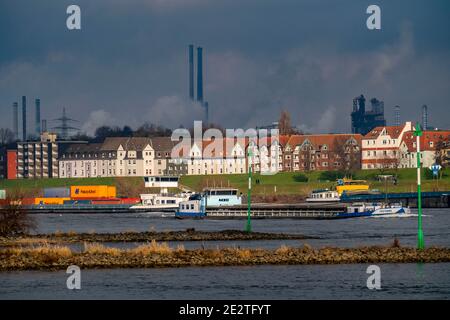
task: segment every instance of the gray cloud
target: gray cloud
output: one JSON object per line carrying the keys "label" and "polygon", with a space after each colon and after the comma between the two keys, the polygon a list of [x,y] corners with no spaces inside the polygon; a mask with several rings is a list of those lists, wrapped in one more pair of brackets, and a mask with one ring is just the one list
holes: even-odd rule
{"label": "gray cloud", "polygon": [[[402,120],[419,120],[420,106],[425,103],[430,106],[430,123],[442,127],[450,127],[447,104],[450,99],[450,24],[448,16],[450,6],[444,1],[436,1],[434,6],[408,1],[381,1],[383,18],[382,31],[368,31],[365,27],[365,5],[358,2],[339,5],[332,1],[269,1],[181,0],[79,1],[83,13],[82,32],[70,32],[65,29],[65,8],[70,2],[42,1],[38,3],[28,1],[8,4],[0,13],[0,39],[3,43],[0,55],[0,126],[11,126],[11,104],[25,94],[31,99],[38,96],[42,101],[43,118],[52,119],[60,115],[62,107],[66,107],[70,116],[81,120],[84,131],[93,131],[95,124],[108,120],[112,124],[136,127],[146,121],[174,127],[201,117],[201,108],[187,100],[187,45],[192,42],[205,48],[205,97],[210,103],[211,120],[228,127],[244,127],[266,124],[277,120],[281,109],[289,109],[294,124],[315,132],[350,131],[351,98],[361,93],[384,100],[388,121],[393,119],[392,106],[399,104],[402,108]],[[33,125],[33,116],[30,110],[29,125]],[[46,19],[32,19],[33,15]]]}

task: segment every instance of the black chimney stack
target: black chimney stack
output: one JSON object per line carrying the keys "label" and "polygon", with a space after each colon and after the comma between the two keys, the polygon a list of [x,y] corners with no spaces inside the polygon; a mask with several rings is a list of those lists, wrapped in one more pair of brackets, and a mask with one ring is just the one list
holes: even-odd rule
{"label": "black chimney stack", "polygon": [[194,45],[189,45],[189,95],[191,100],[194,100]]}
{"label": "black chimney stack", "polygon": [[198,47],[197,50],[197,101],[201,102],[202,104],[203,100],[203,63],[202,59],[203,59],[202,51],[202,47]]}
{"label": "black chimney stack", "polygon": [[26,96],[22,96],[22,121],[23,137],[23,141],[26,141],[27,139],[27,126],[26,109]]}

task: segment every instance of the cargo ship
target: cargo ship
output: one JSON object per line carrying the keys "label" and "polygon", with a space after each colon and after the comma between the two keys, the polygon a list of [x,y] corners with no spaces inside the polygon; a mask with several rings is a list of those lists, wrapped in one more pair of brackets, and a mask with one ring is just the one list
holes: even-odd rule
{"label": "cargo ship", "polygon": [[201,218],[206,216],[206,208],[213,208],[238,206],[242,204],[242,196],[238,195],[238,190],[233,188],[205,188],[202,193],[190,196],[188,200],[180,202],[178,209],[175,214],[175,218],[184,218],[186,217]]}
{"label": "cargo ship", "polygon": [[76,186],[52,188],[44,188],[42,196],[33,198],[26,198],[15,201],[17,205],[21,205],[32,213],[68,213],[75,212],[80,213],[103,212],[129,212],[130,207],[140,202],[140,198],[121,198],[117,197],[116,186],[99,185],[94,186]]}

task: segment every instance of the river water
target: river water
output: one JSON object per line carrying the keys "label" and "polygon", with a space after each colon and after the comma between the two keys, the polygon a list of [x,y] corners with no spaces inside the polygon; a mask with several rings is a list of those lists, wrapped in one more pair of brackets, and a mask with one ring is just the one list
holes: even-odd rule
{"label": "river water", "polygon": [[[66,285],[67,274],[63,271],[54,272],[28,271],[0,273],[0,299],[190,299],[450,299],[450,263],[431,264],[381,264],[381,290],[369,290],[366,285],[368,264],[335,265],[220,267],[82,270],[82,290],[67,290]],[[306,243],[316,247],[329,246],[340,246],[351,247],[365,245],[386,245],[398,237],[401,245],[416,246],[417,217],[403,218],[365,218],[338,220],[305,220],[285,219],[252,221],[253,231],[296,233],[321,238],[315,239],[288,241],[236,241],[184,242],[185,248],[227,246],[276,248],[283,244],[297,246]],[[177,220],[173,218],[156,218],[147,214],[120,214],[62,215],[52,214],[48,215],[35,215],[37,223],[36,233],[45,233],[59,231],[91,232],[156,231],[195,229],[204,230],[244,229],[246,220]],[[423,222],[426,246],[450,246],[450,209],[425,210]],[[111,244],[106,245],[127,247],[137,245],[133,243],[121,244]]]}

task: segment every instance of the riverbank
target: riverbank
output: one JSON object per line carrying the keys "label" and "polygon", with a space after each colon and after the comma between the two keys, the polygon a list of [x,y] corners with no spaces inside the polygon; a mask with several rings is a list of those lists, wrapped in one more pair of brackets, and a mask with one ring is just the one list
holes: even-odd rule
{"label": "riverbank", "polygon": [[161,241],[215,241],[270,240],[294,240],[317,239],[317,237],[311,237],[299,234],[274,233],[254,232],[249,233],[244,231],[236,230],[210,231],[199,231],[191,228],[183,231],[168,231],[158,232],[154,231],[140,232],[133,232],[133,231],[117,233],[82,233],[68,232],[64,233],[60,232],[49,234],[27,235],[13,238],[0,238],[0,246],[21,246],[41,244],[58,244],[84,242],[138,242]]}
{"label": "riverbank", "polygon": [[[313,189],[333,188],[335,181],[329,177],[322,171],[311,171],[307,172],[280,172],[274,175],[266,175],[254,174],[254,184],[252,188],[252,202],[287,203],[299,202],[305,199]],[[152,193],[144,187],[142,177],[97,177],[95,178],[66,178],[36,179],[0,180],[0,189],[6,189],[7,193],[21,190],[26,196],[35,196],[42,195],[42,189],[49,187],[67,187],[71,185],[116,185],[118,196],[138,197],[140,193]],[[377,179],[378,174],[390,174],[398,177],[397,184],[388,183],[388,192],[396,193],[409,192],[415,192],[417,188],[416,177],[416,169],[400,168],[396,170],[356,170],[353,175],[353,179],[362,179],[367,181],[372,189],[385,190],[385,183]],[[204,187],[219,186],[227,186],[239,189],[241,193],[246,194],[248,183],[248,174],[225,174],[221,175],[186,175],[181,177],[180,184],[185,187],[200,192]],[[442,178],[438,181],[430,179],[423,171],[422,192],[441,191],[450,191],[450,168],[446,168],[442,173]]]}
{"label": "riverbank", "polygon": [[47,245],[29,248],[16,247],[0,249],[0,271],[25,270],[56,270],[65,269],[70,265],[76,265],[83,269],[100,268],[155,268],[201,266],[233,266],[329,264],[382,263],[427,263],[450,262],[450,248],[442,248],[432,247],[421,251],[414,248],[400,247],[395,242],[392,246],[384,247],[377,246],[354,248],[341,248],[327,247],[319,249],[314,249],[307,245],[299,248],[282,246],[275,250],[259,249],[245,249],[235,248],[186,250],[182,245],[172,249],[165,243],[153,242],[130,249],[122,249],[106,247],[100,244],[85,244],[84,252],[74,252],[68,247]]}

